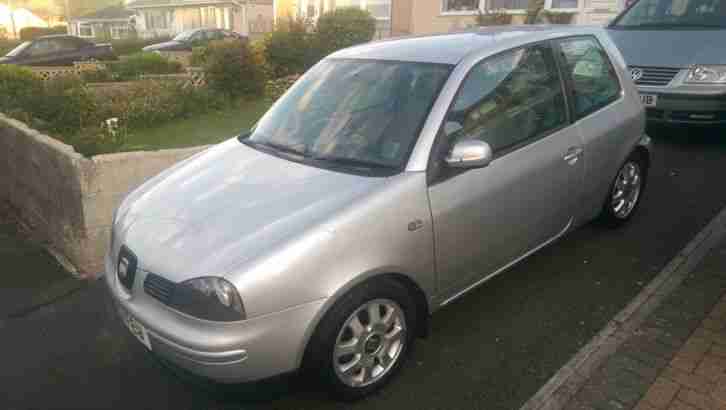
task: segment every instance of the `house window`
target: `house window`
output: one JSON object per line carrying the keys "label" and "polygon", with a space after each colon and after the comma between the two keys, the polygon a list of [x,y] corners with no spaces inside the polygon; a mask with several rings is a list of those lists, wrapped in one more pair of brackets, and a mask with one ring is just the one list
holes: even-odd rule
{"label": "house window", "polygon": [[480,0],[442,0],[442,13],[474,13],[480,9]]}
{"label": "house window", "polygon": [[367,0],[365,7],[371,14],[374,18],[379,19],[390,19],[391,11],[391,0]]}
{"label": "house window", "polygon": [[390,19],[391,11],[391,4],[392,0],[336,0],[335,5],[336,8],[351,7],[356,7],[370,12],[373,17],[380,20],[383,19]]}
{"label": "house window", "polygon": [[84,38],[90,38],[94,37],[93,29],[92,25],[88,24],[79,24],[78,27],[78,36]]}
{"label": "house window", "polygon": [[112,39],[120,39],[127,38],[129,33],[129,26],[124,25],[122,26],[111,26],[110,29],[110,34]]}
{"label": "house window", "polygon": [[551,8],[556,9],[574,9],[578,8],[578,1],[576,0],[552,0],[551,7]]}
{"label": "house window", "polygon": [[168,20],[167,18],[168,12],[160,10],[153,10],[145,12],[146,29],[168,29]]}
{"label": "house window", "polygon": [[[524,10],[528,8],[528,0],[492,0],[490,4],[490,8],[496,10],[496,9],[519,10]],[[553,4],[556,0],[553,0]],[[562,1],[568,1],[564,0]]]}

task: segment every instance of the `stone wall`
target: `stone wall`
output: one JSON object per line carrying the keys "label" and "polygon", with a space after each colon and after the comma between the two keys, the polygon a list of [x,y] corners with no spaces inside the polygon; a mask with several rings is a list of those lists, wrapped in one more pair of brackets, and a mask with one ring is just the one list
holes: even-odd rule
{"label": "stone wall", "polygon": [[85,158],[71,147],[29,128],[24,124],[0,114],[0,200],[6,200],[19,210],[24,221],[32,229],[32,233],[54,251],[63,255],[75,266],[82,275],[93,276],[103,271],[103,258],[109,243],[110,227],[113,212],[125,195],[149,178],[166,168],[204,149],[205,147],[147,152],[137,152],[102,155],[91,158]]}

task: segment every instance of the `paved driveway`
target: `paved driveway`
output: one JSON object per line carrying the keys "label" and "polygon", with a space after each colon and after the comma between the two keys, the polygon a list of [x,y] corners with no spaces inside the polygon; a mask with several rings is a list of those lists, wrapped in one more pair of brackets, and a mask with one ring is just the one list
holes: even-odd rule
{"label": "paved driveway", "polygon": [[[431,336],[419,343],[411,361],[392,385],[377,396],[349,406],[358,409],[473,409],[516,409],[613,316],[726,204],[726,192],[723,188],[726,171],[726,138],[719,142],[717,131],[705,136],[683,131],[680,135],[655,135],[655,156],[648,190],[640,213],[630,226],[615,232],[588,225],[441,311],[433,320]],[[100,283],[26,317],[0,323],[0,389],[10,402],[9,408],[77,409],[86,408],[147,409],[331,409],[343,407],[319,392],[311,391],[304,382],[293,380],[244,386],[211,394],[179,381],[149,360],[142,347],[124,332],[109,312]]]}

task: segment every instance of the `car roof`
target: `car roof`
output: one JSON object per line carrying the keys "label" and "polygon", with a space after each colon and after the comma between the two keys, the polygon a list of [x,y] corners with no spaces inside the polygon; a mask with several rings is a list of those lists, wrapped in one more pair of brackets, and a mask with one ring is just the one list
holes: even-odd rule
{"label": "car roof", "polygon": [[365,59],[433,63],[455,65],[471,53],[484,51],[487,49],[498,50],[505,46],[514,47],[529,43],[562,37],[577,35],[594,35],[604,32],[603,28],[595,26],[551,25],[508,25],[483,27],[465,31],[443,34],[405,37],[376,41],[338,51],[329,57],[334,58]]}
{"label": "car roof", "polygon": [[83,40],[79,37],[67,34],[55,34],[53,35],[48,35],[36,37],[34,40],[47,39],[67,38]]}

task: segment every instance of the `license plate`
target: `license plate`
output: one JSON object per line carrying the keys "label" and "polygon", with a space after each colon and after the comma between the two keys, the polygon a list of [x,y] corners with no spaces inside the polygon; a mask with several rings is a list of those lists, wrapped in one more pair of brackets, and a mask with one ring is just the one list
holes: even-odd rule
{"label": "license plate", "polygon": [[147,331],[143,325],[139,322],[129,313],[124,309],[120,307],[120,313],[123,321],[126,326],[129,330],[147,349],[151,350],[151,346],[149,337]]}
{"label": "license plate", "polygon": [[655,107],[657,103],[657,95],[649,94],[640,94],[641,103],[645,106],[648,107]]}

